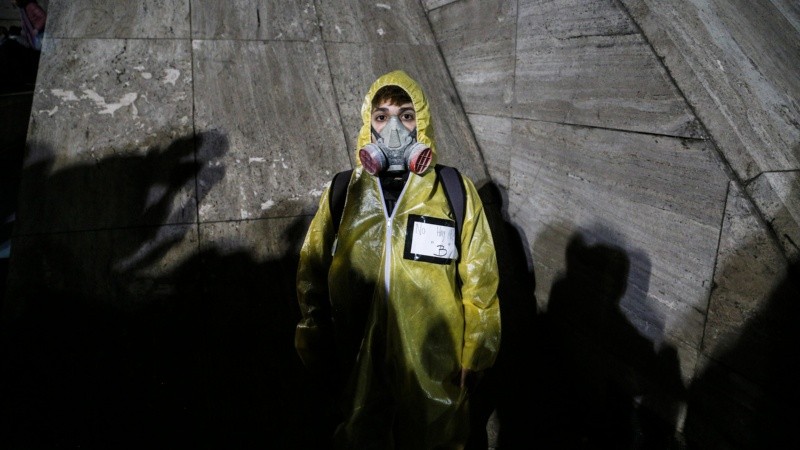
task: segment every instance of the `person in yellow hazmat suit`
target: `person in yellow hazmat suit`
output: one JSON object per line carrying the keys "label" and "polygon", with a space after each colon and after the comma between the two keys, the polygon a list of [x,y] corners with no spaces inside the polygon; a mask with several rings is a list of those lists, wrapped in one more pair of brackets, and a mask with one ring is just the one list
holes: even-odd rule
{"label": "person in yellow hazmat suit", "polygon": [[403,71],[394,71],[377,78],[368,91],[361,111],[363,125],[358,136],[357,165],[350,176],[337,233],[333,223],[328,188],[323,194],[302,246],[297,277],[297,289],[302,318],[296,328],[295,346],[306,367],[334,382],[343,416],[333,438],[335,448],[360,449],[406,449],[463,448],[469,435],[468,394],[484,370],[493,365],[500,346],[500,310],[497,296],[498,276],[494,245],[482,204],[472,181],[462,175],[464,210],[460,236],[456,231],[454,217],[437,170],[435,146],[428,103],[420,86]]}

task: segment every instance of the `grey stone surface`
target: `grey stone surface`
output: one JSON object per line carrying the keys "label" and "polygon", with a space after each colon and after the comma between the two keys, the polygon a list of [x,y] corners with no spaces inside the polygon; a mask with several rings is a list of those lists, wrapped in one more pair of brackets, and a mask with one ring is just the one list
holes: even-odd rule
{"label": "grey stone surface", "polygon": [[193,225],[164,226],[90,231],[14,237],[12,243],[11,268],[9,275],[8,303],[4,307],[4,318],[10,318],[25,314],[32,301],[42,301],[41,293],[59,293],[59,301],[78,301],[74,306],[97,308],[124,313],[134,312],[164,298],[178,294],[178,288],[169,274],[197,252],[197,230]]}
{"label": "grey stone surface", "polygon": [[213,131],[227,137],[231,149],[211,163],[225,171],[225,175],[214,187],[199,183],[200,194],[204,197],[199,206],[200,221],[212,221],[285,216],[311,213],[316,210],[319,197],[334,173],[350,167],[339,116],[321,43],[273,41],[199,41],[194,41],[195,98],[196,111],[195,124],[197,131]]}
{"label": "grey stone surface", "polygon": [[475,133],[475,139],[484,157],[487,169],[495,183],[503,190],[507,190],[509,184],[510,162],[514,140],[512,130],[514,119],[476,114],[468,114],[469,121]]}
{"label": "grey stone surface", "polygon": [[790,172],[782,172],[764,173],[753,181],[747,188],[757,206],[777,235],[785,253],[789,259],[800,260],[800,170]]}
{"label": "grey stone surface", "polygon": [[427,11],[429,11],[458,1],[460,0],[421,0],[421,2]]}
{"label": "grey stone surface", "polygon": [[636,0],[622,0],[648,38],[650,43],[669,68],[675,81],[684,93],[733,168],[743,180],[752,179],[763,171],[794,170],[800,168],[800,105],[796,100],[800,95],[800,79],[795,75],[800,62],[800,35],[795,25],[797,21],[796,8],[791,8],[784,2],[760,2],[707,0],[691,2]]}
{"label": "grey stone surface", "polygon": [[213,289],[214,286],[227,286],[227,292],[234,297],[244,297],[257,303],[270,302],[267,307],[288,310],[292,312],[274,320],[288,322],[294,325],[299,318],[297,307],[295,279],[300,248],[311,219],[310,215],[287,218],[276,218],[199,224],[200,255],[204,255],[201,270],[206,284]]}
{"label": "grey stone surface", "polygon": [[[365,43],[389,43],[434,44],[434,40],[423,9],[418,0],[397,0],[381,2],[362,0],[355,1],[345,0],[331,0],[317,2],[318,15],[321,19],[323,39],[330,42]],[[350,63],[351,67],[358,65],[355,60]]]}
{"label": "grey stone surface", "polygon": [[638,32],[625,13],[612,2],[594,0],[586,4],[572,0],[559,0],[547,2],[523,1],[519,7],[515,93],[515,116],[533,119],[686,137],[700,137],[699,124],[647,43]]}
{"label": "grey stone surface", "polygon": [[[300,318],[295,282],[299,245],[311,219],[307,215],[298,217],[250,220],[199,224],[198,264],[190,267],[200,275],[202,293],[189,302],[185,315],[198,321],[197,353],[200,361],[198,375],[207,377],[210,395],[208,401],[215,417],[222,421],[227,417],[242,417],[245,422],[255,415],[267,419],[254,421],[249,431],[259,436],[257,447],[314,448],[325,448],[329,439],[328,428],[319,425],[325,416],[315,412],[321,403],[311,391],[307,372],[293,346],[295,327]],[[225,433],[218,442],[221,447],[229,446],[233,437]],[[253,412],[254,397],[262,409]],[[247,440],[242,445],[248,448],[253,441]]]}
{"label": "grey stone surface", "polygon": [[195,190],[192,169],[194,148],[190,138],[192,131],[192,106],[190,52],[188,41],[164,40],[76,40],[48,39],[44,46],[32,109],[27,152],[22,177],[18,233],[22,234],[87,229],[189,222],[196,220]]}
{"label": "grey stone surface", "polygon": [[191,0],[192,30],[192,37],[200,39],[304,40],[312,40],[320,38],[316,11],[312,0],[297,1],[293,0],[274,1],[270,0],[239,0],[233,8],[230,2],[221,2],[217,0]]}
{"label": "grey stone surface", "polygon": [[798,32],[800,32],[800,3],[793,0],[771,0],[771,2],[776,9],[781,12],[794,28]]}
{"label": "grey stone surface", "polygon": [[[237,253],[245,253],[254,261],[259,263],[278,260],[282,258],[297,258],[308,226],[312,216],[296,216],[294,217],[247,220],[224,222],[201,223],[199,227],[199,245],[201,251],[213,250],[222,255],[229,255]],[[294,287],[294,275],[287,281]],[[297,270],[294,266],[290,271]],[[263,274],[270,276],[274,274]]]}
{"label": "grey stone surface", "polygon": [[[520,28],[520,32],[527,35],[532,32],[531,36],[536,34],[558,39],[574,39],[591,36],[607,36],[631,34],[636,32],[635,26],[623,11],[616,6],[614,2],[595,0],[584,1],[580,0],[520,0],[520,25],[526,25]],[[528,31],[524,31],[529,26],[534,29]],[[551,20],[556,17],[562,20]]]}
{"label": "grey stone surface", "polygon": [[[430,98],[441,162],[459,167],[479,185],[494,180],[509,215],[488,206],[493,223],[521,232],[522,248],[512,236],[499,242],[498,251],[532,259],[519,273],[535,270],[540,314],[552,313],[553,292],[565,275],[573,288],[592,282],[617,289],[586,297],[611,301],[599,316],[578,308],[570,319],[609,331],[607,338],[629,337],[648,359],[632,359],[613,347],[587,356],[592,364],[614,380],[642,379],[661,366],[649,364],[654,356],[676,357],[683,382],[691,384],[687,418],[691,426],[699,413],[723,428],[700,427],[713,444],[767,445],[752,436],[774,436],[769,427],[750,427],[754,422],[776,423],[758,409],[796,386],[797,373],[786,370],[795,355],[797,292],[787,288],[787,256],[796,258],[800,232],[799,190],[800,4],[791,0],[664,0],[518,0],[265,1],[213,2],[209,0],[117,2],[54,0],[32,115],[4,320],[24,314],[35,340],[18,351],[26,362],[37,357],[38,333],[61,328],[30,325],[60,323],[59,311],[96,328],[74,339],[85,375],[104,365],[91,351],[104,345],[97,336],[120,336],[105,319],[117,317],[148,330],[119,341],[142,349],[140,375],[164,362],[177,374],[200,372],[210,412],[191,411],[200,420],[253,419],[235,394],[254,394],[276,430],[308,412],[277,407],[268,374],[302,374],[291,346],[275,347],[273,342],[289,342],[297,314],[293,284],[298,249],[319,196],[333,172],[352,166],[363,95],[376,76],[400,67],[419,80]],[[183,392],[177,389],[172,403],[117,405],[121,412],[161,408],[164,417],[186,419]],[[186,365],[161,343],[192,342],[201,361]],[[98,415],[62,422],[56,427],[104,422]],[[162,384],[144,393],[158,399],[170,398]],[[575,264],[601,264],[576,274]],[[163,320],[153,335],[150,317]],[[734,171],[722,170],[719,153]],[[605,345],[585,337],[579,344]],[[247,349],[246,357],[229,349]]]}
{"label": "grey stone surface", "polygon": [[452,83],[444,74],[447,70],[435,46],[394,44],[357,44],[327,43],[326,47],[337,95],[338,102],[350,156],[355,164],[355,149],[357,135],[362,123],[360,109],[371,83],[381,75],[396,69],[404,70],[421,85],[429,102],[438,155],[440,163],[457,167],[478,185],[486,181],[488,176],[466,116],[463,111]]}
{"label": "grey stone surface", "polygon": [[509,0],[488,3],[476,0],[459,2],[430,12],[429,17],[438,43],[445,58],[449,71],[458,90],[465,109],[468,113],[479,113],[511,115],[514,90],[517,27],[516,23],[517,13],[517,0]]}
{"label": "grey stone surface", "polygon": [[781,447],[795,432],[794,415],[786,413],[785,403],[796,391],[798,369],[796,320],[800,295],[796,264],[792,267],[762,221],[758,219],[756,209],[737,187],[731,183],[720,240],[718,260],[714,276],[714,289],[711,295],[701,360],[691,386],[685,432],[699,448],[717,447],[722,443],[731,448]]}
{"label": "grey stone surface", "polygon": [[[760,313],[766,308],[771,296],[782,279],[787,276],[787,262],[780,249],[770,237],[765,226],[757,217],[756,209],[737,187],[731,183],[724,217],[714,278],[715,288],[710,297],[707,323],[703,344],[703,352],[710,357],[723,354],[731,349],[744,328],[759,320]],[[743,360],[738,361],[725,361],[746,372],[760,371],[764,364]],[[763,378],[765,373],[753,378]],[[769,333],[769,328],[764,328],[765,333]],[[750,363],[750,368],[741,366]],[[767,357],[763,354],[753,356]]]}
{"label": "grey stone surface", "polygon": [[626,293],[619,305],[640,333],[657,343],[666,338],[698,348],[700,343],[727,181],[708,144],[671,138],[519,120],[512,125],[515,141],[511,158],[509,206],[512,221],[524,230],[530,243],[536,275],[537,300],[545,310],[553,282],[566,267],[564,253],[571,239],[580,235],[590,243],[622,249],[630,262],[630,276]]}
{"label": "grey stone surface", "polygon": [[66,38],[188,38],[190,28],[189,9],[190,0],[143,0],[131,2],[96,0],[53,0],[48,11],[48,18],[46,32],[49,36]]}

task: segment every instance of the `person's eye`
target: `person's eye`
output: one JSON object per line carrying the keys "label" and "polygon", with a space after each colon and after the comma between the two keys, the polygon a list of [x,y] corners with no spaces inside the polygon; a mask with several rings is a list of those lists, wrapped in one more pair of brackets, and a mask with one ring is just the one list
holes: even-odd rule
{"label": "person's eye", "polygon": [[414,114],[412,113],[404,113],[401,118],[405,121],[413,121],[415,118]]}
{"label": "person's eye", "polygon": [[382,122],[386,120],[386,116],[383,114],[378,114],[374,116],[374,120],[378,122]]}

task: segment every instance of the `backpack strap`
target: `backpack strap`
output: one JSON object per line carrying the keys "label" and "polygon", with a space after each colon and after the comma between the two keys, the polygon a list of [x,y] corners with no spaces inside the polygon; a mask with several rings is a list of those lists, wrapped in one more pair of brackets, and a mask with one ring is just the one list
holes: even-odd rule
{"label": "backpack strap", "polygon": [[329,195],[329,206],[333,223],[334,235],[338,233],[339,225],[342,217],[347,190],[348,185],[351,177],[352,169],[337,173],[332,180]]}
{"label": "backpack strap", "polygon": [[[465,213],[465,200],[466,194],[461,177],[460,172],[454,167],[437,164],[435,169],[440,180],[442,181],[446,198],[450,207],[453,212],[456,224],[456,242],[460,244],[461,231],[462,231]],[[352,169],[337,173],[332,179],[329,195],[329,206],[333,223],[334,234],[337,234],[340,222],[342,217],[349,181],[351,177]]]}
{"label": "backpack strap", "polygon": [[460,172],[454,167],[437,164],[435,167],[438,175],[442,182],[445,194],[450,207],[453,212],[456,224],[456,241],[460,249],[461,235],[465,213],[465,201],[466,193],[461,178]]}

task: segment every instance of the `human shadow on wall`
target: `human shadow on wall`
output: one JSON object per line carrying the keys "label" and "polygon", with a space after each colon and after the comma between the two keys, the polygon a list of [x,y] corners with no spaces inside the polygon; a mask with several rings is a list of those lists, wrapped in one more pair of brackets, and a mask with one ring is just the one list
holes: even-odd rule
{"label": "human shadow on wall", "polygon": [[[469,449],[486,449],[490,439],[487,433],[487,422],[491,432],[499,432],[491,438],[500,442],[527,442],[537,414],[535,393],[537,370],[529,368],[537,365],[536,344],[539,340],[539,329],[536,316],[535,277],[530,261],[527,243],[522,231],[515,226],[508,216],[504,190],[494,183],[490,182],[479,187],[479,194],[482,199],[491,230],[496,252],[499,279],[498,294],[500,301],[502,335],[500,349],[494,366],[487,371],[470,398],[471,416],[471,429]],[[496,412],[495,420],[490,421],[490,416]]]}
{"label": "human shadow on wall", "polygon": [[[319,443],[329,435],[324,408],[317,407],[318,394],[308,382],[292,344],[298,315],[294,293],[295,258],[307,223],[299,217],[277,232],[271,220],[253,222],[254,234],[270,233],[287,244],[285,252],[263,259],[223,232],[223,239],[197,239],[195,223],[96,230],[83,232],[16,236],[12,253],[13,284],[3,316],[0,387],[0,442],[4,448],[75,448],[130,449],[153,448],[323,448]],[[77,222],[57,215],[70,213],[69,203],[88,217],[166,223],[194,197],[183,198],[186,183],[193,184],[195,177],[209,188],[197,194],[200,199],[224,174],[224,166],[209,163],[229,150],[225,135],[203,134],[177,140],[164,150],[153,148],[141,156],[109,156],[98,162],[105,170],[97,171],[95,162],[49,172],[52,161],[42,160],[28,167],[22,177],[41,187],[54,209],[41,208],[35,218],[69,225]],[[154,187],[152,175],[138,179],[130,173],[146,167],[160,171],[177,161],[182,162]],[[118,194],[111,203],[98,203],[92,193],[105,190]],[[95,189],[86,193],[72,187],[90,178]],[[64,189],[52,196],[50,189]]]}
{"label": "human shadow on wall", "polygon": [[[759,311],[748,312],[749,320],[728,343],[724,343],[710,356],[710,360],[702,360],[704,367],[690,385],[684,434],[687,448],[708,450],[727,449],[775,449],[798,448],[800,444],[797,428],[800,418],[797,407],[800,396],[800,354],[797,349],[800,344],[800,329],[797,325],[800,308],[800,260],[791,261]],[[734,281],[741,277],[741,270],[758,270],[735,263],[726,266],[717,280]],[[758,242],[747,242],[738,251],[742,254],[759,254]],[[730,308],[738,307],[729,299]]]}
{"label": "human shadow on wall", "polygon": [[[623,297],[628,308],[637,308],[636,316],[658,319],[646,304],[650,270],[649,258],[643,253],[627,251],[615,245],[603,243],[588,243],[586,236],[580,232],[571,236],[566,249],[566,272],[553,283],[546,313],[539,315],[539,377],[536,397],[539,423],[531,428],[529,441],[543,448],[560,449],[660,449],[671,447],[684,391],[680,376],[677,353],[673,347],[663,344],[659,347],[637,330],[622,311],[620,303]],[[663,325],[648,322],[648,326],[660,327],[663,334]],[[596,229],[588,235],[599,234]]]}
{"label": "human shadow on wall", "polygon": [[20,175],[31,108],[33,92],[14,95],[0,95],[0,255],[0,307],[0,311],[4,302],[6,281],[8,270],[8,245],[13,232]]}
{"label": "human shadow on wall", "polygon": [[[224,176],[224,167],[206,163],[227,151],[227,138],[217,132],[207,132],[195,137],[184,137],[176,139],[163,149],[153,147],[144,152],[137,149],[109,149],[105,152],[86,150],[73,157],[76,162],[64,168],[48,146],[33,142],[29,145],[20,185],[21,203],[19,207],[20,222],[18,234],[48,233],[136,227],[169,224],[191,223],[195,221],[197,204],[208,191],[201,188],[194,199],[196,176],[205,184],[213,186]],[[195,144],[199,153],[195,156]]]}
{"label": "human shadow on wall", "polygon": [[0,45],[0,95],[4,94],[31,91],[33,91],[35,86],[40,56],[40,51],[35,50],[26,47],[14,40],[10,39],[5,39]]}

